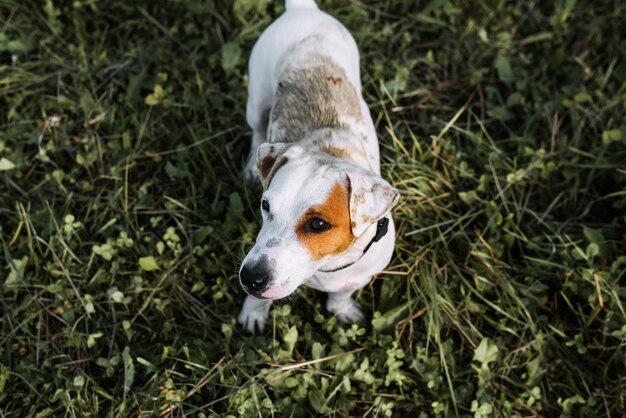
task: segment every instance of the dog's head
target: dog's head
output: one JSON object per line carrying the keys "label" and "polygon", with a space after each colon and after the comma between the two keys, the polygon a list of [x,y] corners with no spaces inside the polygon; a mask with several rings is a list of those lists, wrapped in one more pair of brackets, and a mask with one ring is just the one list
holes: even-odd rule
{"label": "dog's head", "polygon": [[288,296],[317,271],[353,249],[356,240],[390,211],[399,198],[398,191],[377,175],[324,153],[306,152],[298,145],[275,143],[261,145],[257,151],[257,163],[264,190],[261,202],[263,224],[255,245],[245,258],[240,270],[240,282],[245,291],[254,297],[268,299],[278,299]]}

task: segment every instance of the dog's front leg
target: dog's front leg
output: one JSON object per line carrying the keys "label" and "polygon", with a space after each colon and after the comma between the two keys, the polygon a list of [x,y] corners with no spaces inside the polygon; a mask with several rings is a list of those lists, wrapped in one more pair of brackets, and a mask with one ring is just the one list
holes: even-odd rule
{"label": "dog's front leg", "polygon": [[244,169],[244,175],[245,179],[248,184],[253,185],[260,181],[259,172],[256,163],[256,153],[258,146],[265,142],[266,142],[266,136],[264,133],[255,130],[253,133],[251,147],[247,158],[246,165]]}
{"label": "dog's front leg", "polygon": [[328,294],[327,306],[327,310],[333,313],[337,318],[337,319],[343,323],[359,323],[361,324],[365,322],[365,317],[358,303],[353,299],[351,297],[355,290],[349,290],[347,291],[334,292]]}
{"label": "dog's front leg", "polygon": [[238,317],[238,321],[248,332],[253,333],[262,332],[266,322],[272,302],[272,300],[258,299],[247,296],[245,300],[240,313]]}

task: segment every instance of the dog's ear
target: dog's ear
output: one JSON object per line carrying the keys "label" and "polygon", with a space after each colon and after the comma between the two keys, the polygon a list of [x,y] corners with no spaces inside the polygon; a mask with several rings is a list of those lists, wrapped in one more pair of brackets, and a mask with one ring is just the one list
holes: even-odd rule
{"label": "dog's ear", "polygon": [[290,148],[291,144],[277,142],[279,143],[263,143],[257,148],[256,157],[257,166],[264,191],[268,188],[272,178],[279,169],[289,161],[284,154]]}
{"label": "dog's ear", "polygon": [[398,190],[393,187],[386,181],[382,178],[374,173],[363,170],[356,170],[345,173],[350,187],[350,196],[349,203],[352,232],[357,238],[362,235],[368,227],[375,223],[388,214],[398,201],[400,197]]}

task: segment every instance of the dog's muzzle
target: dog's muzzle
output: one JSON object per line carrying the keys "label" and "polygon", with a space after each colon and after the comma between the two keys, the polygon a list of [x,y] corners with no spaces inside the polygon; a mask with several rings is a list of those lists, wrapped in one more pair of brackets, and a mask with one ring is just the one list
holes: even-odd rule
{"label": "dog's muzzle", "polygon": [[239,274],[240,278],[240,282],[244,290],[249,294],[256,297],[261,297],[260,295],[265,291],[272,278],[271,270],[266,255],[262,255],[256,262],[249,262],[243,265]]}

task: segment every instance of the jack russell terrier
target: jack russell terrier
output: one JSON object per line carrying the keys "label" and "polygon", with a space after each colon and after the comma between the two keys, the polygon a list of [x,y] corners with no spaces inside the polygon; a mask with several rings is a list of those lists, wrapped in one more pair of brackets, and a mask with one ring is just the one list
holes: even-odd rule
{"label": "jack russell terrier", "polygon": [[359,306],[351,297],[354,292],[368,284],[373,276],[383,270],[391,259],[395,241],[395,228],[390,212],[399,199],[399,192],[380,176],[379,148],[376,134],[369,110],[361,94],[358,48],[351,34],[334,18],[319,10],[314,0],[286,0],[286,12],[265,30],[253,48],[249,62],[247,121],[253,132],[250,156],[244,172],[248,181],[261,181],[264,190],[261,202],[263,224],[254,246],[244,259],[239,274],[241,285],[248,295],[237,320],[249,331],[263,330],[272,301],[290,295],[302,284],[328,293],[327,309],[343,322],[362,322],[365,318]]}

